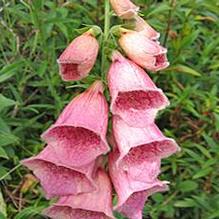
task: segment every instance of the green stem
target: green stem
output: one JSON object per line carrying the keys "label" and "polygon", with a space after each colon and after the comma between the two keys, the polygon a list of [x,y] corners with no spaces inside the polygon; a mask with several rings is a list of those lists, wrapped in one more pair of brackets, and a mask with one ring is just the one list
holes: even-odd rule
{"label": "green stem", "polygon": [[105,70],[106,72],[105,66],[107,58],[105,51],[106,47],[107,48],[106,44],[107,46],[107,41],[109,36],[110,26],[110,4],[109,0],[105,0],[105,4],[104,9],[105,9],[104,16],[104,30],[102,42],[102,49],[101,54],[102,58],[101,63],[101,75],[103,80],[105,80]]}

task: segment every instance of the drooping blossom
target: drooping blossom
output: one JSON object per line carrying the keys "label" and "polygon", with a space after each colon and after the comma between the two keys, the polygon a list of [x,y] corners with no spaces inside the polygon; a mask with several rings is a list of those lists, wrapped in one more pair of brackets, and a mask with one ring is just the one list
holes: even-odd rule
{"label": "drooping blossom", "polygon": [[51,207],[45,210],[44,214],[54,219],[92,219],[114,219],[112,211],[112,191],[111,184],[109,178],[105,172],[101,170],[99,170],[96,178],[97,190],[93,191],[94,192],[80,194],[75,196],[61,197],[58,202]]}
{"label": "drooping blossom", "polygon": [[139,16],[135,16],[134,20],[135,22],[135,28],[134,30],[142,34],[148,38],[152,40],[156,40],[159,39],[160,35],[160,33],[159,33],[147,23],[144,19]]}
{"label": "drooping blossom", "polygon": [[178,151],[179,151],[179,147],[173,139],[165,137],[156,125],[153,123],[144,128],[139,128],[131,127],[124,122],[120,117],[114,115],[113,120],[113,134],[115,141],[116,146],[120,153],[120,155],[117,162],[118,162],[119,167],[128,172],[129,176],[135,180],[144,181],[152,181],[157,177],[160,172],[160,160],[169,156]]}
{"label": "drooping blossom", "polygon": [[76,167],[85,165],[93,161],[96,157],[109,151],[109,147],[107,143],[105,138],[107,129],[108,119],[108,108],[106,100],[103,94],[103,86],[101,81],[96,81],[92,86],[83,93],[79,95],[70,102],[63,111],[56,122],[47,131],[42,134],[42,138],[50,145],[54,147],[55,151],[58,155],[61,162],[67,165]]}
{"label": "drooping blossom", "polygon": [[118,52],[114,52],[112,58],[113,62],[108,73],[108,82],[111,98],[111,111],[114,115],[118,115],[131,126],[138,127],[143,127],[153,122],[158,111],[166,107],[169,103],[167,98],[164,94],[160,88],[159,90],[149,77],[144,70],[131,61],[125,58]]}
{"label": "drooping blossom", "polygon": [[110,2],[114,10],[117,15],[118,16],[124,19],[130,19],[134,17],[137,13],[139,9],[140,8],[135,5],[129,0],[110,0]]}
{"label": "drooping blossom", "polygon": [[95,63],[97,57],[99,46],[98,42],[92,33],[91,29],[80,36],[74,39],[61,55],[57,61],[59,65],[60,70],[60,74],[63,80],[66,81],[74,81],[82,79],[86,77],[89,73],[93,67]]}
{"label": "drooping blossom", "polygon": [[168,186],[165,184],[160,184],[162,185],[157,185],[147,190],[142,191],[133,193],[127,200],[126,202],[121,205],[116,207],[116,211],[117,211],[124,215],[130,219],[141,219],[143,218],[142,213],[145,203],[148,200],[149,196],[153,195],[155,193],[160,192],[164,192],[168,190]]}
{"label": "drooping blossom", "polygon": [[74,195],[85,192],[90,192],[95,190],[96,186],[94,181],[93,176],[96,170],[95,160],[84,166],[78,167],[74,167],[65,165],[60,161],[52,146],[47,146],[43,151],[36,156],[30,158],[22,161],[22,164],[31,169],[38,179],[39,179],[48,199],[53,197],[70,195]]}
{"label": "drooping blossom", "polygon": [[152,71],[158,71],[164,69],[169,66],[169,63],[166,56],[167,50],[167,49],[163,47],[156,42],[152,40],[151,40],[146,36],[136,31],[126,30],[124,30],[119,40],[119,43],[122,48],[125,52],[128,57],[137,64],[142,67]]}
{"label": "drooping blossom", "polygon": [[[147,199],[152,193],[160,191],[166,191],[168,188],[167,183],[169,182],[164,181],[162,182],[157,179],[152,180],[147,182],[148,181],[142,182],[144,181],[138,181],[129,177],[129,173],[124,170],[118,166],[119,152],[115,150],[115,151],[110,153],[109,158],[109,170],[112,181],[116,192],[118,197],[118,201],[114,209],[115,210],[125,215],[130,219],[142,219],[142,212],[144,204]],[[144,173],[147,174],[147,171]]]}

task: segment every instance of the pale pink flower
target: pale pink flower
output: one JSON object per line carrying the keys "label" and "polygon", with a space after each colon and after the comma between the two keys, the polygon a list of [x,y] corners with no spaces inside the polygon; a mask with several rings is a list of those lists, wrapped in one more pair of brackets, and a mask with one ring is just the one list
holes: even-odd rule
{"label": "pale pink flower", "polygon": [[143,217],[142,212],[144,208],[145,202],[148,200],[149,196],[153,195],[155,193],[160,192],[164,192],[168,190],[168,186],[165,184],[160,184],[162,185],[157,185],[147,190],[142,191],[133,193],[127,200],[126,202],[116,208],[116,211],[120,212],[122,214],[130,219],[142,219]]}
{"label": "pale pink flower", "polygon": [[111,184],[109,178],[105,172],[100,169],[97,174],[96,182],[98,189],[93,192],[80,194],[75,196],[61,197],[58,202],[51,207],[45,210],[44,214],[54,219],[92,219],[114,219],[112,211],[112,191]]}
{"label": "pale pink flower", "polygon": [[[169,182],[164,181],[162,182],[157,179],[152,180],[147,182],[139,181],[135,180],[130,177],[128,172],[126,172],[118,166],[119,152],[115,150],[114,152],[110,153],[109,158],[109,170],[111,179],[118,197],[118,201],[114,209],[115,210],[122,213],[126,216],[131,219],[138,219],[142,218],[142,211],[144,204],[148,197],[150,195],[154,192],[161,191],[166,191],[168,188],[167,183]],[[147,174],[147,171],[144,172]]]}
{"label": "pale pink flower", "polygon": [[39,179],[44,190],[47,198],[50,198],[58,196],[75,195],[79,193],[86,192],[90,192],[96,189],[95,181],[92,178],[96,170],[96,166],[94,161],[84,166],[78,167],[67,166],[62,163],[59,159],[53,148],[51,146],[47,146],[41,153],[36,156],[23,160],[22,164],[28,167],[36,176]]}
{"label": "pale pink flower", "polygon": [[118,160],[118,165],[124,170],[129,173],[130,177],[136,180],[143,181],[153,181],[157,177],[160,172],[160,160],[167,157],[180,150],[178,146],[174,140],[170,138],[165,137],[156,125],[153,123],[144,128],[137,128],[128,126],[120,117],[114,115],[113,120],[113,134],[115,143],[120,153]]}
{"label": "pale pink flower", "polygon": [[142,69],[130,60],[126,59],[118,52],[114,52],[113,56],[112,58],[113,62],[108,73],[108,82],[111,98],[111,111],[114,115],[118,115],[131,126],[140,127],[146,126],[150,123],[154,122],[154,120],[158,111],[166,107],[169,103],[167,98],[162,91],[162,90],[157,88],[156,86],[143,69]]}
{"label": "pale pink flower", "polygon": [[164,69],[169,66],[169,63],[166,56],[167,50],[167,49],[163,47],[156,42],[152,40],[151,40],[146,36],[145,35],[138,32],[137,31],[125,30],[122,34],[119,40],[119,43],[122,48],[125,52],[128,57],[137,64],[142,67],[152,71],[158,71]]}
{"label": "pale pink flower", "polygon": [[120,17],[124,19],[130,19],[134,17],[137,13],[139,9],[140,8],[135,5],[129,0],[110,0],[112,6],[116,14]]}
{"label": "pale pink flower", "polygon": [[136,31],[142,34],[148,38],[152,40],[156,40],[160,37],[160,33],[159,33],[148,24],[144,19],[139,16],[135,16],[135,31]]}
{"label": "pale pink flower", "polygon": [[92,86],[83,93],[79,95],[70,102],[63,111],[54,125],[51,126],[47,131],[42,134],[42,138],[50,145],[54,147],[55,151],[58,155],[61,162],[67,165],[72,166],[82,166],[89,163],[99,156],[99,155],[107,153],[109,151],[109,147],[106,141],[106,135],[108,120],[108,106],[105,98],[103,94],[103,86],[101,81],[96,81]]}
{"label": "pale pink flower", "polygon": [[93,36],[91,31],[87,31],[87,32],[76,38],[70,44],[61,55],[57,61],[59,65],[60,70],[60,74],[63,80],[66,81],[74,81],[82,79],[86,77],[89,73],[93,67],[95,63],[97,57],[99,46],[98,42],[94,36]]}

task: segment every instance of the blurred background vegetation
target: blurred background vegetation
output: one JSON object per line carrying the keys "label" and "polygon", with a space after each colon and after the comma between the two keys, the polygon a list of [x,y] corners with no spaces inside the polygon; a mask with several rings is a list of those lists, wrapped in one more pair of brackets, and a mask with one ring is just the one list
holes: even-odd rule
{"label": "blurred background vegetation", "polygon": [[[103,0],[0,0],[0,182],[0,218],[31,219],[43,218],[39,212],[50,204],[44,199],[42,189],[30,172],[19,164],[20,160],[38,153],[43,148],[44,144],[40,139],[40,135],[57,117],[64,106],[71,98],[84,90],[100,73],[100,66],[98,62],[89,77],[82,81],[74,83],[63,83],[59,77],[56,59],[66,46],[76,36],[80,34],[78,30],[86,24],[103,26]],[[144,218],[179,219],[219,219],[219,115],[218,96],[219,72],[219,2],[215,0],[165,0],[161,1],[151,0],[135,0],[134,3],[141,5],[141,13],[149,23],[161,32],[161,41],[169,50],[168,56],[171,63],[169,68],[156,74],[150,74],[158,86],[164,90],[171,102],[170,107],[160,113],[157,122],[166,135],[175,138],[182,148],[181,152],[163,161],[161,179],[171,180],[170,191],[165,193],[153,195],[145,206],[144,213]],[[112,17],[112,24],[118,24],[119,19]]]}

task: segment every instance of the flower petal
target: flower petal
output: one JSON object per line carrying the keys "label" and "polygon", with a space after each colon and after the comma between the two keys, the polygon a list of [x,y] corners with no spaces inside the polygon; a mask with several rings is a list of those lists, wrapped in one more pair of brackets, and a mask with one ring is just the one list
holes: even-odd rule
{"label": "flower petal", "polygon": [[[152,71],[157,71],[166,68],[169,64],[166,57],[167,49],[161,46],[158,42],[151,40],[144,34],[141,33],[136,31],[131,31],[130,30],[123,32],[123,33],[119,40],[119,43],[122,48],[125,52],[128,57],[137,64],[142,67]],[[159,58],[160,56],[164,58]]]}
{"label": "flower petal", "polygon": [[118,115],[124,119],[130,126],[141,127],[147,126],[147,124],[154,122],[155,117],[158,111],[166,107],[169,103],[167,98],[164,94],[160,88],[159,90],[149,77],[144,70],[137,66],[136,64],[129,60],[124,58],[120,53],[116,52],[113,55],[113,62],[108,73],[108,82],[110,91],[111,99],[111,110],[114,115]]}
{"label": "flower petal", "polygon": [[42,138],[49,144],[54,147],[55,150],[58,155],[61,162],[67,165],[71,166],[82,166],[87,164],[94,160],[98,156],[109,151],[109,147],[107,144],[105,137],[107,128],[108,118],[108,108],[106,100],[103,94],[103,89],[101,81],[97,81],[86,91],[72,100],[68,105],[63,111],[54,125],[51,126],[47,131],[42,134]]}
{"label": "flower petal", "polygon": [[79,80],[86,77],[93,67],[97,57],[99,47],[98,42],[95,37],[94,38],[90,31],[89,31],[74,39],[61,55],[57,61],[59,65],[60,69],[60,74],[63,80],[66,81],[74,81]]}
{"label": "flower petal", "polygon": [[51,207],[45,210],[44,214],[55,219],[65,218],[66,219],[80,219],[84,218],[89,219],[113,219],[112,208],[112,191],[111,184],[109,178],[103,170],[99,170],[97,174],[96,183],[98,187],[96,191],[89,193],[80,194],[76,196],[72,196],[64,197],[60,198],[58,202]]}
{"label": "flower petal", "polygon": [[90,192],[96,189],[95,183],[93,179],[93,175],[96,170],[95,161],[85,166],[79,168],[75,167],[70,167],[62,164],[59,160],[54,150],[51,146],[47,146],[41,153],[36,156],[22,161],[22,164],[29,168],[29,169],[33,171],[37,178],[39,179],[44,190],[47,198],[57,197],[58,196],[75,195],[84,192]]}
{"label": "flower petal", "polygon": [[120,17],[124,19],[129,19],[133,18],[134,15],[136,15],[139,9],[140,8],[135,5],[129,0],[110,0],[112,6],[116,14]]}
{"label": "flower petal", "polygon": [[139,16],[135,16],[135,31],[136,31],[144,35],[150,39],[152,40],[156,40],[159,39],[160,35],[160,33],[159,33],[150,26],[144,19]]}

